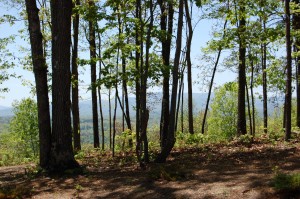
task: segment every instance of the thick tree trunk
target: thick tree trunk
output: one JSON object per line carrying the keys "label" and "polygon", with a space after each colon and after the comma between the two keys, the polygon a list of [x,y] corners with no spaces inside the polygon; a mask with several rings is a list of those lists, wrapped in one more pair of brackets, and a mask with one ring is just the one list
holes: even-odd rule
{"label": "thick tree trunk", "polygon": [[[95,32],[95,23],[92,18],[89,21],[89,38],[90,52],[91,80],[91,84],[92,104],[93,124],[94,148],[98,148],[100,147],[99,138],[99,133],[98,116],[97,97],[96,78],[96,51]],[[94,5],[94,0],[89,0],[89,6],[90,12],[93,12],[95,4]]]}
{"label": "thick tree trunk", "polygon": [[70,95],[71,81],[70,62],[71,30],[72,0],[59,1],[51,0],[52,42],[52,106],[52,136],[51,155],[49,164],[50,170],[60,171],[66,169],[78,167],[78,163],[75,161],[72,144],[72,137],[70,107]]}
{"label": "thick tree trunk", "polygon": [[170,82],[170,60],[171,44],[173,32],[173,17],[174,13],[173,4],[174,3],[161,0],[157,3],[159,3],[161,11],[161,18],[160,22],[161,30],[167,32],[167,36],[162,36],[161,40],[162,46],[162,57],[164,66],[163,71],[163,86],[162,109],[162,116],[160,126],[161,145],[163,148],[166,144],[168,132],[169,122],[169,113],[170,97],[169,90],[170,92],[169,86],[170,88],[169,80]]}
{"label": "thick tree trunk", "polygon": [[[238,107],[237,136],[242,135],[247,133],[246,125],[245,98],[246,77],[246,63],[245,59],[246,53],[246,47],[245,34],[246,23],[245,16],[240,16],[241,18],[239,22],[239,28],[238,26],[239,32],[239,57],[238,78]],[[240,11],[243,15],[245,13],[245,9],[244,5],[240,5]]]}
{"label": "thick tree trunk", "polygon": [[171,101],[169,125],[168,133],[166,143],[166,145],[162,147],[161,153],[160,153],[156,159],[157,162],[165,162],[167,157],[170,153],[175,143],[175,117],[177,96],[178,84],[178,72],[180,61],[181,50],[182,40],[183,15],[183,12],[184,0],[180,0],[179,5],[178,27],[177,32],[176,47],[174,63],[174,66],[172,70],[173,79],[172,84],[172,92]]}
{"label": "thick tree trunk", "polygon": [[51,128],[50,121],[49,100],[48,95],[47,72],[47,67],[43,50],[43,37],[41,32],[40,21],[38,13],[39,11],[36,4],[36,0],[26,0],[26,9],[28,16],[28,26],[30,37],[31,51],[36,87],[37,98],[38,114],[39,141],[40,143],[40,163],[39,163],[42,168],[47,168],[49,162],[51,143]]}
{"label": "thick tree trunk", "polygon": [[[73,39],[72,60],[72,105],[73,125],[73,146],[75,151],[81,150],[80,127],[79,104],[78,83],[79,83],[78,78],[78,66],[77,62],[78,54],[78,45],[79,25],[79,15],[80,14],[76,13],[74,18],[73,19]],[[80,1],[76,0],[76,5],[80,5]]]}
{"label": "thick tree trunk", "polygon": [[286,119],[285,126],[285,141],[289,141],[291,137],[291,119],[292,99],[292,86],[291,88],[292,80],[292,66],[291,47],[291,41],[290,22],[290,8],[289,4],[290,2],[289,0],[285,0],[285,10],[286,30],[286,40],[287,66],[286,88],[285,99],[285,108],[286,114],[285,121]]}
{"label": "thick tree trunk", "polygon": [[191,19],[189,11],[188,0],[185,0],[185,8],[186,18],[188,26],[188,30],[187,47],[186,57],[187,63],[187,74],[188,92],[188,115],[189,121],[188,119],[189,127],[189,132],[190,134],[194,134],[193,117],[193,103],[192,80],[192,74],[191,54],[191,46],[193,34],[193,31]]}

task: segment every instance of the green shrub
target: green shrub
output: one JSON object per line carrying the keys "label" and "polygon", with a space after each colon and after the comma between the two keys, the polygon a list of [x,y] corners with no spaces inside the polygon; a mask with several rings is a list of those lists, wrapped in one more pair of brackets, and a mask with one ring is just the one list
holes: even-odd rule
{"label": "green shrub", "polygon": [[287,191],[285,192],[294,191],[299,191],[300,189],[300,173],[288,174],[283,173],[279,172],[277,173],[276,173],[272,181],[272,186],[278,191]]}
{"label": "green shrub", "polygon": [[222,141],[226,140],[231,139],[236,135],[237,129],[236,131],[237,123],[237,93],[238,85],[234,82],[230,82],[216,89],[214,98],[211,105],[211,109],[209,117],[207,121],[208,125],[208,133],[213,141]]}
{"label": "green shrub", "polygon": [[11,165],[30,162],[34,161],[38,159],[39,149],[38,126],[37,109],[37,105],[35,101],[29,98],[27,98],[13,104],[14,117],[12,119],[9,126],[8,132],[2,133],[0,135],[0,166],[5,165]]}

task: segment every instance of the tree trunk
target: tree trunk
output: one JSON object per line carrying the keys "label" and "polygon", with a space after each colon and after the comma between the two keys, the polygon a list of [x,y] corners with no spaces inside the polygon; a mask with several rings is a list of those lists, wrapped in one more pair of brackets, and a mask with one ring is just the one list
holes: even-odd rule
{"label": "tree trunk", "polygon": [[[90,56],[91,76],[91,84],[92,104],[93,124],[94,148],[98,148],[100,147],[99,138],[99,134],[98,117],[97,96],[96,77],[96,51],[95,32],[95,23],[94,19],[89,19],[89,38],[90,52]],[[95,6],[94,0],[89,0],[89,6],[90,12],[94,12]]]}
{"label": "tree trunk", "polygon": [[183,89],[184,73],[185,67],[183,67],[181,72],[180,79],[179,89],[178,96],[178,100],[176,113],[175,126],[175,132],[177,132],[178,126],[178,122],[179,112],[181,101],[181,94],[183,93]]}
{"label": "tree trunk", "polygon": [[285,126],[285,141],[289,141],[291,137],[291,119],[292,99],[292,86],[291,88],[292,80],[292,66],[291,47],[291,41],[290,22],[290,8],[289,4],[290,2],[289,0],[285,0],[285,10],[286,30],[286,41],[287,65],[286,69],[287,67],[286,87],[285,100],[286,98],[285,104],[286,114],[285,121],[286,119]]}
{"label": "tree trunk", "polygon": [[117,85],[115,85],[115,99],[114,108],[113,123],[113,131],[112,146],[112,157],[116,156],[115,155],[115,145],[116,129],[116,122],[117,106],[117,102],[118,96]]}
{"label": "tree trunk", "polygon": [[[101,86],[98,86],[98,92],[99,100],[98,98],[99,104],[100,119],[101,125],[101,136],[102,138],[101,147],[103,151],[105,147],[105,143],[104,126],[103,110],[102,105],[101,90]],[[98,31],[98,40],[99,42],[98,47],[99,61],[99,74],[98,74],[100,81],[101,79],[102,65],[101,54],[102,42],[98,26],[96,26]]]}
{"label": "tree trunk", "polygon": [[175,54],[174,65],[172,72],[173,77],[172,86],[172,91],[171,102],[170,113],[169,126],[166,144],[162,149],[156,160],[158,162],[165,162],[167,157],[170,153],[175,143],[175,117],[177,96],[178,84],[178,72],[180,61],[180,59],[182,40],[183,16],[183,12],[184,0],[180,0],[179,5],[178,27],[177,31],[176,48]]}
{"label": "tree trunk", "polygon": [[[297,56],[295,60],[296,60],[296,91],[297,103],[297,107],[296,112],[297,110],[297,116],[296,120],[297,126],[298,127],[300,128],[300,56]],[[300,15],[299,13],[295,13],[293,16],[293,27],[295,31],[299,31],[300,29]],[[296,48],[295,48],[297,53],[299,53],[300,42],[300,38],[299,35],[295,37],[295,44]],[[294,3],[299,5],[299,0],[293,0]]]}
{"label": "tree trunk", "polygon": [[[136,153],[139,159],[139,150],[140,152],[139,146],[140,128],[140,92],[141,88],[140,87],[140,79],[138,75],[137,74],[135,78],[136,88]],[[135,32],[135,42],[137,47],[140,47],[141,44],[140,39],[140,25],[137,21],[136,23]],[[140,59],[141,57],[140,52],[137,48],[135,52],[136,56],[135,59],[135,63],[136,71],[139,72],[140,72]],[[139,20],[141,16],[141,2],[142,1],[138,0],[136,2],[136,16],[137,20]]]}
{"label": "tree trunk", "polygon": [[251,111],[251,107],[249,94],[247,82],[246,84],[246,94],[247,98],[248,112],[249,121],[250,135],[254,134],[253,133],[252,118]]}
{"label": "tree trunk", "polygon": [[109,146],[111,150],[112,148],[112,115],[111,100],[111,88],[109,88],[108,99],[109,97],[108,101],[109,99]]}
{"label": "tree trunk", "polygon": [[[263,104],[264,126],[264,133],[267,133],[268,131],[268,107],[267,88],[267,71],[266,73],[267,66],[266,68],[267,62],[267,46],[264,42],[262,45],[262,62],[263,80],[262,78],[263,84]],[[263,26],[264,32],[266,29],[266,23],[267,22],[263,21]]]}
{"label": "tree trunk", "polygon": [[[211,80],[209,88],[208,96],[207,98],[206,105],[203,118],[202,125],[202,131],[201,131],[203,135],[205,133],[205,129],[206,119],[208,111],[209,105],[212,89],[215,76],[216,71],[219,61],[222,50],[222,47],[219,47],[216,61],[214,67]],[[227,23],[227,21],[226,19],[223,27],[224,34],[223,32],[223,37],[225,36],[225,32]]]}
{"label": "tree trunk", "polygon": [[[123,94],[125,105],[124,104],[125,110],[126,118],[125,118],[127,126],[127,127],[130,131],[130,133],[129,137],[130,137],[128,141],[129,142],[128,144],[131,149],[133,145],[133,142],[131,137],[132,129],[130,116],[129,103],[128,97],[127,82],[127,77],[123,77],[122,85],[123,89]],[[122,69],[124,75],[126,71],[126,62],[125,58],[122,58]]]}
{"label": "tree trunk", "polygon": [[188,26],[188,30],[187,47],[186,57],[187,63],[187,74],[188,92],[188,115],[189,121],[188,119],[189,127],[189,132],[190,134],[194,134],[193,119],[193,104],[192,99],[193,101],[192,84],[192,77],[191,72],[192,74],[191,54],[191,46],[193,34],[193,31],[191,19],[189,11],[188,0],[185,0],[185,8],[186,18]]}
{"label": "tree trunk", "polygon": [[47,72],[47,67],[43,50],[43,37],[41,32],[40,21],[38,13],[39,11],[36,4],[36,0],[26,0],[26,9],[28,16],[28,26],[30,37],[31,51],[36,87],[37,98],[38,114],[39,141],[40,143],[40,156],[39,163],[42,168],[47,168],[49,162],[51,143],[51,128],[50,121],[49,100],[48,95]]}
{"label": "tree trunk", "polygon": [[[81,150],[80,131],[80,124],[79,105],[78,84],[79,83],[78,78],[78,66],[77,62],[78,54],[78,45],[79,25],[79,15],[80,14],[76,13],[74,18],[73,19],[73,38],[72,59],[72,105],[73,125],[73,146],[75,151],[77,151]],[[80,5],[80,1],[76,0],[76,5]]]}
{"label": "tree trunk", "polygon": [[52,42],[52,106],[52,136],[51,155],[49,164],[50,170],[58,171],[78,167],[78,164],[75,160],[72,145],[72,137],[70,107],[70,93],[71,83],[70,60],[71,32],[72,1],[70,0],[59,1],[51,0]]}
{"label": "tree trunk", "polygon": [[254,77],[254,66],[253,59],[251,59],[251,75],[250,90],[251,94],[252,110],[252,121],[253,127],[252,135],[254,138],[255,134],[255,130],[256,132],[255,125],[255,102],[253,89]]}
{"label": "tree trunk", "polygon": [[161,117],[160,129],[161,145],[163,148],[166,144],[168,132],[169,122],[169,113],[170,97],[169,90],[170,92],[169,86],[170,88],[169,80],[170,82],[170,60],[171,44],[173,32],[173,14],[174,16],[173,4],[170,0],[170,2],[162,1],[164,0],[159,0],[158,2],[160,6],[161,12],[161,18],[160,22],[161,30],[168,33],[167,34],[166,36],[162,36],[161,40],[162,48],[162,56],[163,64],[164,66],[162,70],[163,72],[163,87],[162,110],[162,119]]}
{"label": "tree trunk", "polygon": [[[147,87],[148,73],[150,66],[150,56],[151,40],[151,36],[153,25],[154,18],[153,13],[153,4],[152,0],[150,0],[149,4],[150,14],[150,22],[147,28],[146,45],[145,44],[146,49],[145,56],[145,64],[140,66],[141,68],[140,72],[141,76],[141,88],[140,92],[141,108],[141,116],[140,114],[141,120],[141,134],[140,139],[138,144],[138,148],[141,149],[142,147],[142,143],[143,141],[144,151],[144,160],[146,163],[149,162],[148,145],[147,133],[147,129],[149,117],[149,111],[147,108]],[[143,47],[142,45],[141,48]]]}
{"label": "tree trunk", "polygon": [[[238,123],[237,130],[237,136],[242,135],[247,133],[246,125],[245,98],[246,77],[246,64],[245,60],[246,52],[246,46],[245,35],[246,23],[245,16],[240,16],[239,25],[238,29],[239,29],[239,57],[238,78],[238,118],[237,125]],[[240,12],[245,15],[245,9],[244,5],[240,5]]]}

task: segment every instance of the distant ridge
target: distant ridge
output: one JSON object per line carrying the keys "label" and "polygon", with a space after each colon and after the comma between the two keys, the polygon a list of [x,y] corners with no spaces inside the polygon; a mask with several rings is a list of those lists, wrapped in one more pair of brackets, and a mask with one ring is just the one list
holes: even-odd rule
{"label": "distant ridge", "polygon": [[[160,118],[162,93],[158,92],[154,93],[147,93],[147,104],[150,111],[150,120],[159,120]],[[200,111],[205,109],[206,102],[208,94],[206,93],[193,93],[193,111],[195,115]],[[80,116],[87,119],[92,117],[92,104],[90,99],[85,101],[79,101],[80,112]],[[13,108],[11,107],[0,106],[0,117],[9,117],[13,116]],[[129,97],[130,115],[133,120],[135,117],[135,97]],[[108,100],[102,100],[102,105],[104,117],[108,117],[109,113],[109,104]],[[256,109],[258,112],[259,116],[262,116],[263,109],[263,105],[262,100],[256,99]],[[187,110],[187,97],[188,97],[187,93],[184,93],[184,109]],[[122,111],[118,102],[117,116],[120,117],[122,116]],[[274,105],[273,107],[270,102],[268,109],[271,115],[274,110]],[[112,107],[112,112],[114,108],[114,99],[111,99]],[[214,95],[212,93],[210,103],[212,102]]]}

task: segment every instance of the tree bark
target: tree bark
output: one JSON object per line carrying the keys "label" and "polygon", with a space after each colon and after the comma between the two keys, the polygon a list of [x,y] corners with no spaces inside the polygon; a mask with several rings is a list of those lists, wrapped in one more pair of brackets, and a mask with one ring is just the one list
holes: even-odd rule
{"label": "tree bark", "polygon": [[[297,116],[296,121],[297,127],[299,127],[300,129],[300,56],[297,56],[295,60],[296,60],[296,88],[297,106],[297,110],[296,108],[297,114],[296,114]],[[300,29],[300,15],[299,13],[295,13],[293,16],[293,27],[295,31],[299,31]],[[300,41],[300,40],[299,36],[296,36],[295,39],[295,49],[297,53],[299,53]],[[299,0],[293,0],[294,3],[299,5]]]}
{"label": "tree bark", "polygon": [[160,126],[161,145],[163,148],[166,144],[168,132],[169,122],[169,113],[170,97],[169,90],[170,92],[169,86],[170,88],[169,80],[170,82],[170,58],[171,46],[173,31],[173,17],[174,13],[173,4],[170,0],[170,2],[162,1],[164,0],[159,0],[158,2],[160,6],[161,12],[161,18],[160,23],[161,29],[163,32],[168,34],[166,36],[162,36],[161,40],[162,48],[162,56],[163,64],[164,66],[162,70],[163,74],[163,86],[162,109],[162,116]]}
{"label": "tree bark", "polygon": [[[79,15],[80,14],[76,13],[74,18],[73,19],[73,38],[72,59],[72,105],[73,125],[73,145],[75,152],[81,150],[80,131],[80,123],[79,106],[79,102],[78,85],[79,81],[78,80],[78,66],[77,62],[78,54],[78,45],[79,25]],[[80,5],[80,0],[76,0],[76,5]]]}
{"label": "tree bark", "polygon": [[285,100],[286,98],[285,104],[286,114],[285,121],[286,119],[285,126],[285,141],[289,141],[291,137],[291,119],[292,99],[292,89],[291,85],[292,81],[292,66],[291,47],[291,41],[290,22],[290,4],[289,6],[290,1],[289,0],[285,0],[285,9],[286,37],[286,48],[287,58],[286,56],[287,61],[287,65],[286,70],[287,70],[286,77],[286,87]]}
{"label": "tree bark", "polygon": [[[245,98],[246,77],[246,63],[245,59],[246,53],[246,46],[245,35],[246,23],[245,16],[238,16],[240,17],[238,30],[239,30],[239,57],[238,78],[238,118],[237,125],[238,123],[237,130],[237,136],[242,135],[247,133],[246,125]],[[240,5],[240,12],[244,14],[245,13],[245,9],[244,5]]]}
{"label": "tree bark", "polygon": [[187,74],[188,92],[188,115],[189,121],[188,119],[189,127],[189,132],[190,134],[194,134],[193,117],[193,101],[192,82],[192,77],[191,72],[192,74],[191,54],[191,46],[193,34],[193,30],[192,26],[191,17],[189,11],[189,9],[188,0],[185,0],[185,8],[186,18],[188,26],[188,30],[187,47],[186,57],[187,63]]}
{"label": "tree bark", "polygon": [[[99,136],[98,114],[97,100],[97,96],[96,77],[96,51],[95,32],[95,23],[94,19],[89,19],[89,38],[90,52],[90,56],[91,76],[91,84],[92,104],[93,124],[94,148],[98,148],[100,147]],[[90,12],[94,12],[95,6],[94,0],[89,0],[89,6]]]}
{"label": "tree bark", "polygon": [[175,132],[177,132],[178,126],[178,122],[179,112],[181,101],[181,95],[183,92],[183,87],[184,75],[185,67],[183,67],[181,71],[180,80],[178,95],[178,100],[176,113],[175,126]]}
{"label": "tree bark", "polygon": [[[127,77],[123,77],[122,85],[123,89],[124,104],[126,117],[125,119],[126,121],[127,127],[130,131],[130,137],[128,141],[129,142],[128,144],[131,149],[133,145],[133,142],[131,136],[132,129],[130,115],[129,102],[128,98],[127,81]],[[124,75],[126,71],[126,62],[125,58],[122,58],[122,69]]]}
{"label": "tree bark", "polygon": [[254,138],[256,129],[255,126],[255,102],[253,89],[254,77],[254,63],[252,58],[251,61],[251,73],[250,88],[251,97],[252,109],[252,121],[253,127],[252,135]]}
{"label": "tree bark", "polygon": [[[264,133],[267,133],[268,131],[268,106],[267,89],[267,71],[266,73],[267,65],[267,46],[264,42],[262,45],[262,62],[263,80],[262,78],[263,84],[263,104],[264,126]],[[263,28],[265,32],[266,30],[266,23],[264,19],[263,24]]]}
{"label": "tree bark", "polygon": [[[102,103],[101,90],[101,86],[98,86],[98,90],[97,88],[99,99],[98,97],[99,105],[100,120],[101,124],[101,136],[102,138],[101,147],[103,151],[105,147],[105,143],[104,126],[104,121],[103,112]],[[99,31],[99,27],[97,26],[96,26],[98,31],[96,32],[98,32],[97,37],[98,35],[98,42],[99,40],[98,47],[99,61],[99,75],[98,73],[99,80],[101,80],[102,64],[101,56],[102,52],[101,53],[102,43],[101,36]]]}
{"label": "tree bark", "polygon": [[51,10],[52,32],[52,106],[53,104],[52,111],[52,135],[51,139],[52,143],[50,160],[49,164],[50,170],[59,171],[66,169],[74,168],[79,166],[75,160],[72,145],[72,137],[70,107],[70,97],[71,79],[70,64],[71,28],[72,1],[70,0],[59,1],[51,0]]}
{"label": "tree bark", "polygon": [[31,52],[34,73],[36,86],[37,99],[38,113],[38,124],[39,132],[40,152],[39,150],[40,156],[39,163],[42,168],[47,168],[49,162],[51,143],[51,130],[50,119],[49,100],[48,95],[47,72],[47,67],[43,50],[43,37],[41,32],[40,21],[38,13],[39,11],[36,4],[36,0],[26,0],[26,9],[28,17],[28,27],[30,36]]}
{"label": "tree bark", "polygon": [[[138,74],[140,71],[140,60],[142,56],[141,55],[140,51],[137,49],[136,48],[135,55],[135,68],[137,72],[135,79],[136,87],[136,152],[138,159],[140,156],[139,140],[140,136],[140,92],[141,88],[140,82],[140,78]],[[136,47],[140,47],[141,43],[140,38],[140,25],[137,21],[136,23],[135,32],[135,41]],[[136,19],[139,20],[140,20],[141,16],[141,2],[142,1],[138,0],[136,2],[136,11],[135,9]]]}
{"label": "tree bark", "polygon": [[161,153],[160,153],[156,159],[157,162],[165,162],[167,157],[170,153],[175,143],[175,131],[176,103],[177,99],[178,81],[178,72],[180,61],[181,50],[182,40],[183,17],[183,14],[184,0],[180,0],[179,5],[178,27],[177,32],[176,47],[174,63],[174,66],[172,70],[173,79],[172,84],[172,94],[171,101],[169,125],[168,133],[166,143],[166,145],[162,147]]}

